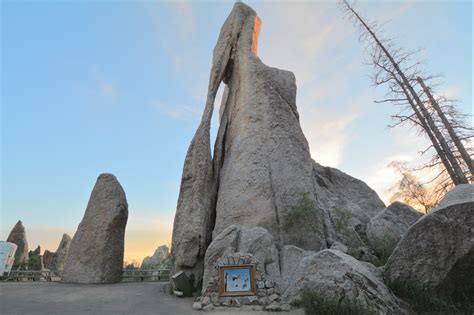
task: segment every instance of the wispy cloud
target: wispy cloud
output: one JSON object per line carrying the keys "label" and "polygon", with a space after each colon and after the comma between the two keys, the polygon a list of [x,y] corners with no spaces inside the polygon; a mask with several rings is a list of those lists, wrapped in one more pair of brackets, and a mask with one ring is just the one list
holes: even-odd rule
{"label": "wispy cloud", "polygon": [[152,107],[162,114],[173,119],[186,121],[193,120],[197,120],[200,118],[202,109],[201,108],[185,105],[173,104],[157,101],[152,102]]}
{"label": "wispy cloud", "polygon": [[[390,198],[389,189],[393,187],[400,178],[400,175],[393,168],[389,167],[389,163],[396,161],[407,162],[409,166],[416,167],[429,160],[430,156],[421,156],[419,151],[427,147],[429,142],[425,137],[416,135],[416,131],[409,128],[396,128],[390,130],[390,135],[388,138],[392,144],[389,150],[383,153],[376,163],[368,167],[366,171],[367,175],[364,179],[370,187],[374,188],[378,192],[382,199],[387,203]],[[420,171],[415,174],[422,180],[427,180],[434,174],[429,170]]]}
{"label": "wispy cloud", "polygon": [[187,37],[194,33],[195,27],[195,22],[194,15],[193,6],[192,2],[188,1],[176,1],[167,3],[166,4],[172,15],[175,19],[178,31],[181,37]]}
{"label": "wispy cloud", "polygon": [[355,107],[347,108],[342,112],[315,107],[305,109],[304,113],[301,117],[301,124],[310,146],[311,155],[317,162],[327,166],[338,167],[344,159],[344,149],[348,141],[350,141],[350,134],[349,129],[354,120],[361,115],[361,111]]}

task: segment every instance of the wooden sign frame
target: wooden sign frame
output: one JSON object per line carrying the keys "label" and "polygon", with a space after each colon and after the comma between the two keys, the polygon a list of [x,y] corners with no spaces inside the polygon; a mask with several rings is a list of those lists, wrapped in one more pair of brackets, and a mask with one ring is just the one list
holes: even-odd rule
{"label": "wooden sign frame", "polygon": [[[240,265],[229,265],[219,266],[219,296],[241,296],[256,295],[255,276],[255,266],[251,264],[242,264]],[[237,269],[248,269],[248,273],[250,277],[250,286],[248,291],[227,291],[226,288],[225,270],[235,270]]]}

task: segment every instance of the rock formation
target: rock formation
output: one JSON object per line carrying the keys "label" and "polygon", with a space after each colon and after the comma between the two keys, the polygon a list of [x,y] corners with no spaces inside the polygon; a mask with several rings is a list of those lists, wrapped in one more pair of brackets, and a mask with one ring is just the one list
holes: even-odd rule
{"label": "rock formation", "polygon": [[167,245],[162,245],[157,248],[152,256],[148,256],[144,258],[141,264],[141,269],[152,268],[156,268],[160,266],[164,260],[168,257],[169,253],[169,249]]}
{"label": "rock formation", "polygon": [[291,265],[290,269],[292,274],[287,280],[287,286],[281,299],[291,303],[299,301],[303,292],[312,292],[327,299],[344,303],[356,304],[377,314],[402,313],[403,308],[400,302],[385,285],[365,264],[348,255],[336,250],[328,249],[316,253],[312,252],[301,252],[299,257],[294,256],[296,250],[292,249],[282,256],[283,264]]}
{"label": "rock formation", "polygon": [[341,243],[348,247],[347,252],[359,259],[370,259],[370,251],[367,245],[366,228],[371,218],[385,208],[385,205],[374,190],[362,181],[352,177],[337,169],[329,167],[325,167],[313,161],[313,168],[314,184],[317,197],[317,206],[325,211],[329,220],[327,224],[329,232],[327,234],[328,244]]}
{"label": "rock formation", "polygon": [[13,243],[17,245],[17,249],[15,253],[15,259],[14,266],[17,267],[18,265],[26,263],[28,260],[28,246],[25,229],[21,220],[19,220],[11,231],[7,238],[7,242]]}
{"label": "rock formation", "polygon": [[458,204],[468,202],[474,202],[474,186],[471,184],[462,184],[457,186],[452,190],[441,200],[439,204],[434,210],[434,211],[438,209],[446,207],[454,204]]}
{"label": "rock formation", "polygon": [[[370,218],[385,207],[374,191],[364,183],[337,170],[320,166],[311,159],[308,144],[300,126],[296,102],[296,85],[293,73],[266,66],[257,56],[257,42],[261,22],[253,9],[238,1],[223,26],[213,53],[213,61],[209,80],[208,95],[202,119],[186,155],[173,231],[172,250],[173,272],[184,271],[192,278],[196,289],[201,288],[206,250],[210,243],[226,239],[220,236],[232,225],[237,225],[241,231],[257,227],[265,230],[272,239],[277,252],[285,245],[291,244],[306,250],[318,251],[330,247],[334,241],[341,241],[351,248],[369,251],[365,243],[365,230]],[[216,93],[222,81],[225,85],[219,119],[220,123],[212,158],[209,131]],[[216,244],[212,248],[222,248]]]}
{"label": "rock formation", "polygon": [[71,238],[67,233],[63,234],[63,235],[58,247],[55,252],[51,252],[46,249],[43,255],[43,259],[44,267],[50,270],[63,270],[66,257],[71,242]]}
{"label": "rock formation", "polygon": [[84,216],[71,242],[66,258],[62,280],[63,282],[78,283],[111,283],[121,281],[124,249],[124,237],[128,214],[128,206],[124,190],[114,175],[110,174],[101,174],[98,178],[90,197]]}
{"label": "rock formation", "polygon": [[410,228],[397,246],[386,264],[385,277],[390,285],[404,285],[413,286],[422,289],[428,289],[455,300],[471,299],[474,295],[474,185],[461,185],[454,188],[443,200],[438,208],[425,215],[414,224]]}
{"label": "rock formation", "polygon": [[399,241],[413,223],[415,223],[422,215],[421,213],[409,206],[399,202],[394,202],[375,216],[371,220],[367,227],[367,237],[369,245],[381,256],[388,258],[393,251]]}

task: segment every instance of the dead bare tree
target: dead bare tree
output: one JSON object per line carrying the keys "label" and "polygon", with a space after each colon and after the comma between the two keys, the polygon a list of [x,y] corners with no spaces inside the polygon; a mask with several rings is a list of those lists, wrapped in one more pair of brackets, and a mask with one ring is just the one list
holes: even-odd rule
{"label": "dead bare tree", "polygon": [[431,89],[426,85],[424,81],[421,77],[417,77],[417,80],[421,87],[422,87],[423,91],[428,99],[430,104],[434,109],[438,115],[444,127],[447,131],[454,144],[458,150],[461,156],[469,170],[471,174],[474,174],[474,165],[470,155],[461,141],[450,122],[439,105],[438,102],[431,93]]}
{"label": "dead bare tree", "polygon": [[432,145],[427,149],[434,148],[437,156],[455,185],[469,183],[466,175],[454,153],[445,134],[440,129],[436,121],[422,97],[424,90],[418,87],[418,77],[423,77],[419,62],[413,62],[412,58],[417,52],[407,52],[400,48],[396,48],[392,40],[383,38],[376,23],[370,22],[361,16],[347,0],[342,0],[343,9],[347,14],[361,29],[361,39],[367,42],[370,50],[371,62],[374,69],[373,81],[375,85],[386,85],[388,88],[387,99],[380,102],[389,102],[403,107],[399,114],[392,117],[398,120],[395,126],[406,123],[419,127],[420,131],[427,135]]}

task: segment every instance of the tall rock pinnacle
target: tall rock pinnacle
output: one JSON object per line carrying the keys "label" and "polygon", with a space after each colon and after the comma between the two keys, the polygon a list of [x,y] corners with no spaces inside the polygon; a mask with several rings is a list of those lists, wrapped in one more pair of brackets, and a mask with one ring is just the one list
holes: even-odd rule
{"label": "tall rock pinnacle", "polygon": [[71,242],[71,238],[68,234],[64,233],[57,249],[56,252],[52,252],[45,250],[43,257],[44,267],[51,270],[63,270],[64,264]]}
{"label": "tall rock pinnacle", "polygon": [[[374,191],[364,183],[334,169],[322,167],[311,159],[308,143],[301,129],[296,102],[296,89],[295,75],[291,72],[267,66],[257,57],[259,35],[262,22],[253,9],[238,1],[223,25],[213,52],[213,61],[210,74],[207,99],[201,122],[192,140],[186,156],[174,224],[171,255],[173,263],[172,272],[184,271],[193,279],[195,288],[200,288],[203,275],[209,276],[210,263],[217,252],[244,249],[252,253],[254,248],[244,248],[243,244],[260,241],[250,238],[264,235],[267,240],[274,239],[274,245],[265,262],[272,265],[271,278],[279,278],[278,252],[286,245],[293,245],[305,250],[318,251],[328,248],[336,241],[342,241],[350,247],[358,248],[364,246],[363,239],[366,225],[372,216],[385,207]],[[210,143],[210,125],[216,94],[221,82],[225,84],[219,116],[219,127],[212,157]],[[246,241],[226,246],[214,243],[227,239],[225,235],[234,224],[232,239]],[[207,247],[212,253],[206,254]]]}
{"label": "tall rock pinnacle", "polygon": [[15,260],[14,265],[16,266],[25,262],[28,261],[28,242],[27,242],[25,229],[21,220],[19,220],[11,231],[7,239],[7,242],[13,243],[17,245],[17,249],[15,253]]}
{"label": "tall rock pinnacle", "polygon": [[[186,155],[173,233],[172,251],[174,262],[174,271],[183,270],[194,275],[196,287],[202,276],[202,260],[213,235],[218,234],[231,224],[239,224],[250,227],[259,226],[268,229],[280,245],[289,242],[289,237],[284,227],[289,209],[294,206],[304,197],[314,203],[312,163],[307,142],[300,127],[295,101],[296,91],[295,78],[293,73],[265,66],[256,55],[261,21],[252,8],[239,2],[234,7],[222,28],[213,55],[213,62],[210,75],[207,100],[202,119]],[[299,230],[304,236],[297,245],[310,249],[319,249],[326,246],[322,215],[315,213],[311,228],[303,226]],[[216,94],[221,81],[226,84],[221,107],[220,125],[212,159],[211,154],[209,129]]]}
{"label": "tall rock pinnacle", "polygon": [[114,175],[110,174],[101,174],[98,178],[90,197],[84,216],[71,242],[66,258],[62,280],[63,282],[80,283],[111,283],[121,281],[123,262],[125,229],[128,217],[128,206],[124,190]]}

